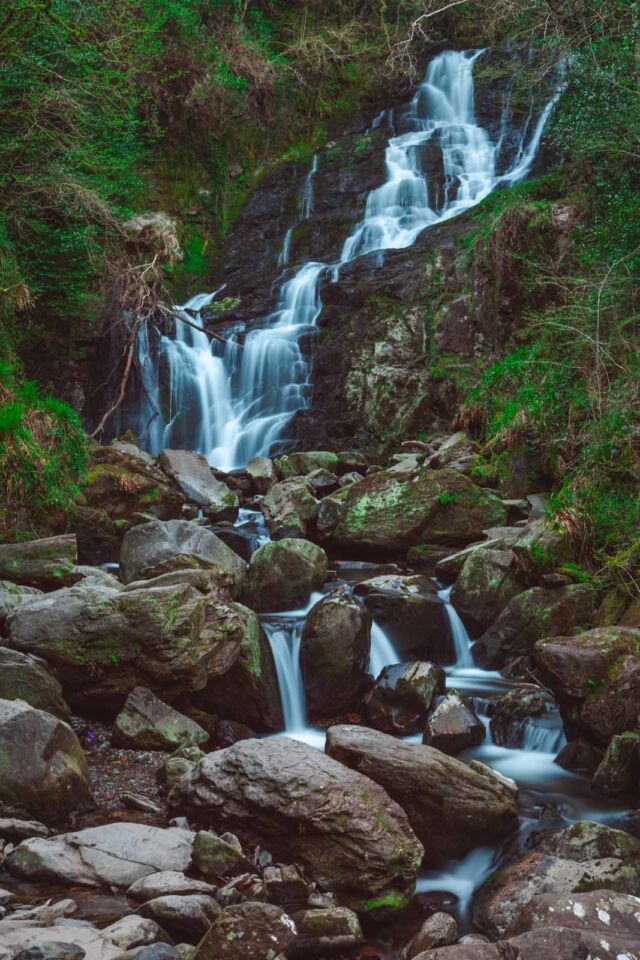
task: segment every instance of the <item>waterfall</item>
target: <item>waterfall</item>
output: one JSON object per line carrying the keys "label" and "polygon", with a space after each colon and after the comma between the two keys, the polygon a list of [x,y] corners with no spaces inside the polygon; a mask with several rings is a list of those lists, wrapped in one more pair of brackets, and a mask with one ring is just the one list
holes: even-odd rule
{"label": "waterfall", "polygon": [[276,669],[286,732],[298,732],[306,729],[307,723],[304,686],[300,666],[300,646],[304,621],[282,620],[274,622],[263,621],[263,626],[271,648]]}
{"label": "waterfall", "polygon": [[[303,335],[314,328],[322,306],[318,285],[323,274],[337,278],[342,264],[366,253],[410,247],[421,231],[477,204],[498,186],[514,184],[529,175],[545,125],[560,92],[547,104],[527,140],[528,123],[520,134],[521,147],[509,170],[498,176],[495,165],[502,137],[495,144],[475,117],[473,67],[483,51],[468,52],[446,51],[435,57],[401,121],[406,132],[389,139],[385,155],[386,180],[367,197],[364,216],[345,240],[338,263],[307,262],[281,284],[277,309],[248,332],[240,325],[225,332],[226,341],[211,338],[185,323],[187,319],[204,326],[200,311],[214,301],[216,294],[201,294],[176,310],[175,337],[161,337],[159,362],[149,362],[149,344],[141,339],[139,349],[149,373],[145,382],[146,401],[135,426],[140,442],[154,454],[164,447],[180,447],[203,452],[212,465],[227,471],[242,467],[255,455],[269,455],[284,439],[287,428],[295,414],[308,408],[311,397],[311,368],[299,345]],[[298,222],[311,216],[314,208],[314,179],[319,163],[315,154],[298,197]],[[278,259],[283,269],[289,263],[294,226],[288,227]],[[168,374],[168,410],[163,408],[161,384],[165,370]],[[390,119],[385,110],[372,124],[375,129]],[[432,169],[425,169],[425,159],[432,164],[437,156],[436,180]]]}
{"label": "waterfall", "polygon": [[374,678],[378,678],[383,669],[387,666],[401,662],[401,658],[397,654],[393,645],[386,634],[379,625],[373,622],[371,628],[371,644],[370,657],[368,671]]}
{"label": "waterfall", "polygon": [[466,669],[475,667],[471,651],[471,642],[465,626],[450,600],[452,587],[438,590],[438,596],[443,602],[450,626],[456,660],[454,669]]}

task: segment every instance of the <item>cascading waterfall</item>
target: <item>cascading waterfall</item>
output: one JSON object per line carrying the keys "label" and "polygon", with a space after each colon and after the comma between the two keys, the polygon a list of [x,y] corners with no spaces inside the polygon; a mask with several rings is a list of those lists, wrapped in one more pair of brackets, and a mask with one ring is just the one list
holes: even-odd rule
{"label": "cascading waterfall", "polygon": [[[201,310],[212,302],[216,295],[199,295],[177,310],[175,336],[161,338],[159,361],[145,381],[148,402],[137,423],[138,439],[154,454],[164,447],[179,447],[201,451],[212,465],[226,471],[242,467],[255,455],[268,455],[282,439],[294,415],[308,407],[311,396],[311,369],[300,348],[300,337],[314,327],[322,306],[319,290],[320,277],[329,270],[336,279],[342,264],[366,253],[409,247],[424,229],[454,216],[478,203],[497,187],[515,183],[529,175],[546,123],[558,96],[547,104],[528,139],[522,131],[516,158],[506,173],[496,174],[496,162],[500,146],[475,119],[473,68],[482,51],[468,53],[447,51],[434,58],[402,121],[407,132],[390,138],[385,155],[386,181],[368,196],[364,216],[345,240],[338,263],[308,262],[282,284],[277,309],[258,326],[245,333],[243,328],[227,330],[225,343],[187,325],[187,319],[202,327]],[[432,190],[422,162],[425,149],[432,146],[441,150],[444,188]],[[299,219],[309,218],[314,208],[314,178],[319,159],[315,156],[299,197]],[[169,411],[162,410],[160,383],[165,369],[169,372]],[[282,267],[289,262],[293,227],[288,228],[279,259]],[[390,116],[384,112],[373,123],[379,127]],[[149,361],[147,343],[140,345]]]}
{"label": "cascading waterfall", "polygon": [[474,663],[471,651],[471,642],[467,631],[460,617],[451,602],[452,587],[438,590],[438,597],[442,600],[449,623],[456,661],[455,666],[456,670],[474,668]]}

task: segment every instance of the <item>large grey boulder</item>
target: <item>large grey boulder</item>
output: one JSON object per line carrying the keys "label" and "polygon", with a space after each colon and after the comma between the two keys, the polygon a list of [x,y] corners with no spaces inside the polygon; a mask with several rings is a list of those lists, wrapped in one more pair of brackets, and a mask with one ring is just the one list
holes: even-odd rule
{"label": "large grey boulder", "polygon": [[424,845],[426,863],[436,865],[458,856],[478,845],[513,832],[518,822],[516,798],[512,790],[487,768],[475,769],[431,747],[399,741],[392,736],[362,727],[341,725],[329,728],[325,749],[329,755],[379,784],[402,806],[414,831]]}
{"label": "large grey boulder", "polygon": [[13,875],[31,881],[44,880],[89,886],[112,886],[127,890],[140,878],[163,871],[185,872],[191,862],[194,834],[187,830],[176,828],[163,829],[138,823],[115,823],[59,835],[49,839],[34,838],[23,841],[7,858],[6,866]]}
{"label": "large grey boulder", "polygon": [[245,600],[250,607],[258,611],[276,611],[294,608],[307,601],[311,592],[318,589],[326,578],[328,561],[324,550],[309,541],[296,538],[287,538],[264,544],[253,554],[249,566],[248,583]]}
{"label": "large grey boulder", "polygon": [[306,619],[302,634],[300,650],[300,661],[309,713],[313,716],[333,717],[353,707],[364,686],[369,661],[371,640],[371,618],[366,609],[347,589],[340,588],[319,601],[311,610]]}
{"label": "large grey boulder", "polygon": [[230,828],[246,840],[261,843],[285,862],[299,862],[322,889],[334,891],[342,904],[366,912],[403,906],[411,894],[423,851],[402,810],[379,785],[305,744],[282,737],[263,740],[246,740],[204,758],[170,793],[170,803],[182,811],[190,811],[217,826]]}
{"label": "large grey boulder", "polygon": [[158,456],[158,465],[176,484],[188,499],[202,507],[205,513],[214,520],[236,520],[239,508],[238,496],[226,484],[215,477],[204,456],[189,451],[166,449]]}
{"label": "large grey boulder", "polygon": [[456,755],[467,749],[481,745],[485,737],[485,728],[472,706],[468,703],[455,691],[451,690],[429,717],[424,730],[423,743],[436,748],[450,755]]}
{"label": "large grey boulder", "polygon": [[383,629],[403,660],[423,660],[446,664],[454,659],[450,641],[448,621],[444,605],[437,594],[437,590],[432,580],[428,577],[412,575],[384,574],[359,583],[354,588],[354,593],[361,597],[376,623]]}
{"label": "large grey boulder", "polygon": [[480,631],[489,627],[511,600],[526,588],[517,575],[515,554],[511,551],[490,548],[473,550],[468,555],[456,580],[451,596],[451,601],[468,628],[476,634]]}
{"label": "large grey boulder", "polygon": [[73,811],[89,809],[93,804],[88,771],[80,744],[73,730],[61,720],[20,700],[0,700],[0,800],[10,806],[21,807],[47,822],[54,822],[63,818]]}
{"label": "large grey boulder", "polygon": [[304,478],[296,478],[275,484],[270,488],[261,505],[266,524],[274,540],[299,537],[304,538],[312,534],[319,508],[319,503],[314,494],[310,484]]}
{"label": "large grey boulder", "polygon": [[120,553],[120,575],[124,583],[130,583],[135,580],[150,579],[164,573],[182,569],[220,569],[231,577],[234,595],[238,595],[244,583],[246,568],[244,561],[211,531],[190,521],[180,520],[161,521],[157,520],[133,528],[125,534]]}
{"label": "large grey boulder", "polygon": [[36,708],[66,719],[71,713],[62,695],[62,689],[57,679],[42,666],[42,661],[21,652],[0,646],[0,699],[9,700],[21,699]]}
{"label": "large grey boulder", "polygon": [[65,585],[71,572],[78,562],[77,540],[75,534],[64,535],[12,544],[0,544],[0,578],[19,584],[45,589],[55,589]]}
{"label": "large grey boulder", "polygon": [[414,662],[405,664],[396,664],[385,667],[371,690],[364,699],[364,712],[368,722],[377,729],[389,734],[408,735],[423,730],[427,715],[436,694],[443,693],[445,688],[445,674],[442,668],[434,664],[426,662]]}
{"label": "large grey boulder", "polygon": [[213,897],[202,893],[184,895],[164,895],[145,902],[140,908],[141,915],[153,920],[179,941],[197,943],[207,932],[220,913],[221,908]]}
{"label": "large grey boulder", "polygon": [[115,719],[112,734],[112,742],[114,746],[140,750],[160,750],[173,751],[185,744],[193,744],[202,745],[208,742],[209,734],[197,723],[166,704],[145,687],[135,687],[128,696],[121,711]]}
{"label": "large grey boulder", "polygon": [[239,654],[247,620],[255,615],[237,604],[218,600],[188,584],[119,591],[92,585],[79,585],[50,594],[16,610],[8,619],[11,645],[23,652],[45,657],[72,706],[90,711],[117,712],[134,686],[145,686],[169,702],[179,695],[203,688],[209,678],[226,672]]}

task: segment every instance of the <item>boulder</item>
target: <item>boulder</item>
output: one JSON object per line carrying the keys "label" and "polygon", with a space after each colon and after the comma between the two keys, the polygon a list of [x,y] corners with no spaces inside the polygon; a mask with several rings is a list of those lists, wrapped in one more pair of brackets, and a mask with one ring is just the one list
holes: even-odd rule
{"label": "boulder", "polygon": [[115,719],[111,739],[114,746],[138,750],[161,750],[172,751],[184,744],[192,743],[201,745],[208,742],[210,736],[205,730],[192,720],[166,704],[145,687],[135,687],[128,696],[121,711]]}
{"label": "boulder", "polygon": [[265,494],[278,480],[276,469],[273,460],[267,457],[257,456],[250,461],[245,468],[246,472],[251,479],[253,488],[257,494]]}
{"label": "boulder", "polygon": [[319,469],[327,470],[333,473],[337,472],[339,465],[339,455],[329,451],[309,451],[290,453],[279,458],[274,462],[279,475],[284,480],[297,476],[307,475]]}
{"label": "boulder", "polygon": [[590,775],[594,774],[604,755],[604,749],[589,742],[586,738],[579,737],[570,741],[563,747],[553,761],[565,769]]}
{"label": "boulder", "polygon": [[162,943],[168,939],[167,934],[152,920],[136,915],[128,915],[104,928],[102,932],[104,937],[123,950],[130,950],[134,948],[157,943]]}
{"label": "boulder", "polygon": [[604,890],[637,895],[640,891],[640,842],[629,834],[589,821],[581,821],[556,833],[543,835],[534,850],[526,853],[514,862],[500,869],[482,885],[475,896],[473,908],[473,921],[480,930],[493,937],[508,935],[512,930],[521,911],[537,894],[544,893],[556,896],[593,890]]}
{"label": "boulder", "polygon": [[158,465],[177,486],[188,500],[203,508],[205,514],[215,520],[228,520],[233,522],[237,518],[239,507],[239,497],[223,482],[216,479],[205,457],[196,453],[180,450],[166,449],[158,456]]}
{"label": "boulder", "polygon": [[367,674],[371,642],[371,618],[363,604],[355,598],[347,588],[339,588],[320,600],[311,610],[306,619],[302,634],[300,650],[300,661],[308,710],[311,716],[333,717],[353,707],[363,688]]}
{"label": "boulder", "polygon": [[204,876],[213,877],[233,877],[251,870],[253,866],[244,855],[241,848],[227,841],[213,832],[204,830],[198,832],[194,841],[193,858],[193,867]]}
{"label": "boulder", "polygon": [[163,871],[183,872],[190,866],[194,836],[190,831],[177,828],[164,829],[139,823],[114,823],[59,835],[49,839],[32,838],[24,841],[7,857],[6,866],[13,875],[29,881],[41,880],[96,887],[106,885],[126,890],[140,878]]}
{"label": "boulder", "polygon": [[414,663],[396,664],[385,667],[371,690],[364,699],[364,714],[369,724],[386,733],[404,736],[416,733],[422,730],[434,697],[445,690],[445,674],[441,667],[427,662],[412,662]]}
{"label": "boulder", "polygon": [[194,956],[194,960],[267,960],[281,954],[288,955],[289,947],[295,942],[297,928],[292,918],[279,907],[272,904],[251,901],[246,903],[228,907],[222,910],[199,945]]}
{"label": "boulder", "polygon": [[436,748],[450,755],[455,755],[467,749],[478,746],[482,743],[485,737],[485,727],[472,707],[453,689],[445,697],[428,719],[423,736],[423,743]]}
{"label": "boulder", "polygon": [[127,891],[127,897],[142,903],[162,896],[180,896],[196,894],[214,895],[216,888],[207,882],[187,877],[184,873],[177,871],[161,871],[143,877],[132,884]]}
{"label": "boulder", "polygon": [[479,845],[512,832],[518,824],[516,799],[512,790],[487,768],[475,769],[431,747],[399,741],[392,736],[361,727],[344,725],[331,727],[327,733],[326,752],[340,762],[377,782],[403,807],[414,831],[425,846],[425,862],[430,865],[438,865]]}
{"label": "boulder", "polygon": [[309,905],[310,885],[304,878],[295,865],[265,866],[263,873],[263,879],[265,884],[267,900],[286,909],[301,909]]}
{"label": "boulder", "polygon": [[427,577],[410,575],[389,574],[373,577],[354,586],[354,593],[361,597],[376,623],[383,629],[402,659],[411,660],[421,659],[438,663],[447,663],[453,660],[446,612],[433,581]]}
{"label": "boulder", "polygon": [[315,957],[324,957],[330,954],[338,954],[344,951],[348,951],[362,943],[363,937],[358,916],[350,910],[338,906],[327,909],[310,909],[297,912],[292,916],[298,931],[297,939],[287,950],[287,955],[293,960],[304,960]]}
{"label": "boulder", "polygon": [[502,667],[509,659],[531,655],[537,641],[542,638],[567,633],[577,626],[588,624],[594,612],[595,592],[588,584],[577,584],[554,589],[535,587],[521,593],[510,600],[496,621],[482,636],[474,646],[474,657],[479,664],[490,669]]}
{"label": "boulder", "polygon": [[425,920],[416,934],[402,951],[402,960],[414,960],[420,953],[439,947],[445,947],[455,943],[458,938],[458,927],[455,919],[447,913],[435,913]]}
{"label": "boulder", "polygon": [[537,515],[536,500],[532,495],[529,499],[534,507],[530,520],[523,529],[516,528],[515,536],[508,538],[508,545],[515,553],[521,568],[532,574],[540,575],[551,571],[564,561],[572,558],[573,550],[568,532],[565,528],[542,515]]}
{"label": "boulder", "polygon": [[10,806],[17,806],[50,823],[62,819],[73,811],[90,809],[93,803],[88,770],[80,744],[74,732],[66,723],[46,712],[36,709],[22,700],[0,700],[0,800]]}
{"label": "boulder", "polygon": [[337,472],[342,475],[357,472],[364,476],[368,467],[368,462],[365,456],[361,451],[355,450],[339,451],[337,454],[338,459]]}
{"label": "boulder", "polygon": [[608,794],[617,794],[632,790],[640,791],[640,733],[628,731],[622,734],[612,737],[604,756],[593,776],[593,786],[598,792]]}
{"label": "boulder", "polygon": [[342,550],[394,555],[406,551],[409,547],[422,543],[467,544],[482,537],[483,529],[505,522],[506,509],[499,498],[478,487],[457,471],[450,468],[433,471],[423,467],[411,478],[385,471],[378,472],[322,500],[318,519],[318,531],[320,539]]}
{"label": "boulder", "polygon": [[489,710],[491,718],[490,727],[493,738],[496,745],[514,747],[519,746],[520,736],[525,722],[529,717],[540,716],[545,713],[547,706],[547,699],[541,689],[530,686],[515,687],[502,697],[491,702]]}
{"label": "boulder", "polygon": [[337,475],[326,469],[318,469],[307,475],[306,482],[310,490],[317,499],[321,499],[325,496],[337,490],[340,486],[340,481]]}
{"label": "boulder", "polygon": [[0,577],[17,584],[43,589],[55,589],[67,585],[69,576],[78,562],[78,547],[75,533],[12,544],[0,544]]}
{"label": "boulder", "polygon": [[64,719],[69,718],[70,710],[63,698],[61,685],[42,665],[42,661],[21,652],[0,646],[0,700],[22,700],[34,707]]}
{"label": "boulder", "polygon": [[468,473],[475,461],[479,450],[477,443],[470,439],[465,432],[460,431],[434,442],[437,451],[430,458],[430,466],[440,468],[447,466],[453,467],[461,472]]}
{"label": "boulder", "polygon": [[145,686],[169,701],[181,694],[203,688],[209,678],[226,672],[238,656],[250,612],[236,604],[216,600],[185,584],[148,589],[114,590],[99,586],[79,585],[50,594],[15,610],[8,620],[12,646],[22,651],[44,657],[61,683],[66,697],[74,708],[116,714],[134,687]]}
{"label": "boulder", "polygon": [[261,506],[265,521],[273,540],[299,537],[304,538],[312,534],[318,512],[319,505],[306,478],[296,478],[275,484],[264,497]]}
{"label": "boulder", "polygon": [[48,838],[50,832],[49,828],[38,821],[31,821],[21,820],[17,818],[4,816],[0,818],[0,838],[6,841],[19,842],[24,839],[36,836]]}
{"label": "boulder", "polygon": [[264,544],[253,555],[249,566],[246,602],[256,611],[274,611],[291,609],[306,602],[312,592],[320,587],[326,578],[328,561],[324,550],[309,541],[295,538],[288,538]]}
{"label": "boulder", "polygon": [[184,940],[196,944],[205,935],[220,913],[221,908],[213,897],[203,894],[189,894],[185,895],[164,895],[145,902],[139,909],[142,916],[153,920],[180,942]]}
{"label": "boulder", "polygon": [[423,851],[400,807],[377,784],[305,744],[282,737],[263,740],[244,740],[225,750],[207,756],[173,789],[169,799],[173,807],[193,812],[217,825],[231,827],[247,840],[263,844],[283,861],[301,863],[320,888],[334,891],[341,903],[367,912],[403,906],[411,894]]}
{"label": "boulder", "polygon": [[468,629],[476,634],[493,623],[509,602],[524,590],[524,586],[515,571],[515,556],[511,551],[495,549],[478,549],[469,553],[456,580],[451,596],[451,600]]}
{"label": "boulder", "polygon": [[587,631],[576,636],[559,636],[541,640],[535,645],[535,662],[540,671],[543,682],[551,688],[558,699],[566,721],[595,741],[606,745],[613,736],[635,727],[640,708],[640,630],[620,627],[607,627]]}
{"label": "boulder", "polygon": [[155,521],[137,526],[125,535],[120,554],[120,574],[124,583],[156,577],[161,574],[183,569],[220,569],[231,577],[234,595],[238,595],[244,584],[246,569],[244,561],[212,532],[190,521],[173,520],[167,522]]}
{"label": "boulder", "polygon": [[542,893],[533,897],[520,912],[511,928],[513,934],[518,934],[538,928],[554,926],[566,929],[589,930],[608,940],[611,936],[627,938],[636,945],[640,946],[640,918],[638,897],[605,890],[564,894],[552,893]]}
{"label": "boulder", "polygon": [[9,613],[22,604],[30,602],[33,598],[41,595],[42,591],[36,588],[21,585],[5,580],[0,580],[0,636],[5,635],[6,625],[6,619]]}

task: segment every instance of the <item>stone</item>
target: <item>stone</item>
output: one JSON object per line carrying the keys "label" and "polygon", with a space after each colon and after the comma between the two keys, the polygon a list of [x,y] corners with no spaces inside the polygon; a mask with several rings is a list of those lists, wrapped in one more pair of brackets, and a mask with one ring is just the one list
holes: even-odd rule
{"label": "stone", "polygon": [[15,956],[15,960],[82,960],[86,955],[86,951],[81,946],[58,941],[54,939],[55,931],[51,929],[52,938],[38,943],[19,951]]}
{"label": "stone", "polygon": [[339,486],[342,488],[347,487],[364,479],[364,475],[355,471],[348,473],[342,475],[339,480]]}
{"label": "stone", "polygon": [[516,687],[503,696],[491,703],[489,711],[491,717],[490,724],[491,733],[497,746],[515,747],[520,745],[519,740],[525,721],[530,717],[543,715],[547,707],[547,700],[543,692],[538,688],[528,686]]}
{"label": "stone", "polygon": [[383,470],[322,500],[318,520],[318,533],[321,541],[343,550],[395,555],[421,543],[466,544],[481,538],[484,528],[505,522],[506,510],[498,497],[487,493],[457,471],[450,468],[432,471],[422,467],[414,477],[407,478]]}
{"label": "stone", "polygon": [[306,478],[296,478],[274,484],[263,499],[261,506],[265,521],[273,540],[279,540],[291,538],[308,538],[313,531],[318,513],[319,505]]}
{"label": "stone", "polygon": [[244,856],[241,846],[232,844],[213,832],[202,830],[197,833],[194,843],[193,858],[193,867],[201,874],[208,877],[233,877],[251,870],[253,864]]}
{"label": "stone", "polygon": [[219,600],[187,584],[121,591],[99,586],[77,585],[45,596],[13,612],[8,620],[11,645],[23,652],[44,657],[52,666],[72,707],[90,712],[117,713],[134,687],[143,685],[169,701],[179,695],[203,688],[210,677],[225,673],[237,658],[248,623],[255,615],[240,605]]}
{"label": "stone", "polygon": [[436,748],[450,755],[455,755],[467,749],[478,746],[483,742],[486,733],[485,728],[472,706],[466,702],[455,690],[451,690],[436,708],[427,721],[423,737],[423,743]]}
{"label": "stone", "polygon": [[155,921],[138,915],[129,915],[118,920],[103,929],[103,936],[123,950],[129,950],[167,940],[167,935]]}
{"label": "stone", "polygon": [[553,893],[541,893],[531,898],[518,915],[511,928],[512,934],[518,934],[541,927],[550,926],[591,931],[599,934],[608,941],[611,935],[624,937],[640,945],[640,902],[636,896],[604,890],[563,894]]}
{"label": "stone", "polygon": [[356,726],[341,725],[329,728],[325,750],[330,756],[381,785],[403,808],[413,829],[425,848],[424,856],[426,865],[436,866],[492,839],[507,835],[517,826],[518,818],[515,794],[487,768],[483,771],[476,770],[432,747],[399,741],[390,735]]}
{"label": "stone", "polygon": [[278,482],[278,478],[275,466],[273,460],[267,457],[256,456],[246,465],[245,470],[251,479],[253,488],[257,494],[266,494],[270,488]]}
{"label": "stone", "polygon": [[309,909],[295,913],[293,917],[298,933],[296,940],[287,950],[287,955],[294,960],[306,960],[313,957],[322,957],[348,951],[362,943],[363,935],[357,913],[342,907],[332,907],[328,909]]}
{"label": "stone", "polygon": [[117,438],[111,441],[109,446],[118,451],[141,460],[150,465],[154,465],[154,458],[147,452],[141,449],[133,440],[136,438],[128,439],[123,438],[121,439]]}
{"label": "stone", "polygon": [[330,471],[325,469],[318,469],[307,475],[306,482],[314,496],[319,499],[337,490],[341,486],[338,476]]}
{"label": "stone", "polygon": [[364,687],[369,662],[371,642],[371,617],[362,603],[352,595],[348,588],[338,588],[315,604],[307,616],[302,633],[300,649],[300,661],[308,710],[310,717],[332,717],[353,708]]}
{"label": "stone", "polygon": [[604,755],[604,750],[594,745],[584,738],[579,737],[566,744],[553,761],[560,766],[571,771],[585,773],[590,775],[594,774]]}
{"label": "stone", "polygon": [[535,587],[518,594],[508,603],[496,621],[482,636],[474,646],[474,657],[479,664],[489,669],[500,668],[507,660],[520,656],[531,655],[537,641],[545,637],[568,633],[575,627],[588,624],[594,612],[595,594],[593,588],[585,583],[554,589]]}
{"label": "stone", "polygon": [[50,832],[49,828],[44,824],[37,821],[26,821],[11,817],[0,817],[0,838],[12,842],[19,841],[33,837],[48,837]]}
{"label": "stone", "polygon": [[422,660],[445,663],[453,659],[446,611],[433,582],[429,577],[397,574],[384,574],[361,582],[354,586],[354,593],[362,599],[377,625],[385,632],[402,660]]}
{"label": "stone", "polygon": [[216,887],[204,881],[194,879],[179,871],[162,871],[147,875],[135,881],[127,890],[127,897],[142,903],[164,896],[182,896],[195,894],[214,895]]}
{"label": "stone", "polygon": [[20,585],[7,580],[0,580],[0,636],[4,635],[6,628],[6,619],[9,613],[22,604],[30,602],[33,598],[41,595],[42,591],[36,588]]}
{"label": "stone", "polygon": [[227,907],[221,912],[197,948],[194,960],[268,960],[286,952],[295,941],[297,930],[295,923],[282,909],[272,904],[257,902],[249,902]]}
{"label": "stone", "polygon": [[186,830],[175,828],[164,829],[139,823],[117,822],[56,836],[50,839],[35,838],[26,840],[16,847],[6,860],[7,869],[15,876],[28,880],[42,880],[91,886],[112,886],[127,890],[137,880],[148,875],[164,871],[184,872],[191,863],[194,834]]}
{"label": "stone", "polygon": [[202,894],[188,894],[179,896],[166,895],[147,901],[139,908],[141,915],[152,919],[175,938],[197,943],[207,932],[220,913],[220,907],[213,897]]}
{"label": "stone", "polygon": [[640,733],[629,731],[612,737],[604,756],[593,776],[593,786],[598,792],[606,794],[618,794],[635,789],[640,791]]}
{"label": "stone", "polygon": [[[551,571],[564,561],[572,558],[573,550],[569,536],[566,529],[543,516],[537,516],[536,500],[529,498],[533,508],[529,522],[510,539],[509,546],[515,553],[522,568],[532,574],[539,575]],[[541,508],[546,511],[546,504]]]}
{"label": "stone", "polygon": [[142,948],[135,954],[135,960],[181,960],[182,954],[175,948],[165,943],[156,943]]}
{"label": "stone", "polygon": [[309,885],[299,871],[294,865],[267,866],[263,872],[263,878],[266,888],[267,900],[289,910],[294,909],[300,909],[307,905],[310,891]]}
{"label": "stone", "polygon": [[321,586],[327,575],[327,557],[323,549],[308,541],[296,538],[287,538],[264,544],[254,554],[249,565],[248,584],[245,599],[249,606],[258,611],[274,611],[292,609],[307,601],[310,594]]}
{"label": "stone", "polygon": [[[241,740],[255,738],[256,734],[253,730],[246,725],[232,720],[220,720],[217,725],[215,736],[215,748],[226,748]],[[279,729],[284,725],[282,724]]]}
{"label": "stone", "polygon": [[418,931],[402,951],[402,960],[411,960],[421,953],[439,947],[445,947],[455,943],[458,939],[458,927],[455,919],[448,914],[440,912],[433,914],[424,921]]}
{"label": "stone", "polygon": [[492,937],[500,937],[509,934],[522,910],[537,894],[544,893],[557,897],[567,894],[601,889],[637,895],[640,890],[640,842],[628,834],[591,821],[580,821],[556,833],[543,835],[535,848],[493,874],[477,891],[473,906],[473,920],[478,929]]}
{"label": "stone", "polygon": [[193,769],[196,762],[187,758],[178,756],[171,757],[158,769],[157,774],[158,782],[164,787],[167,792],[171,790],[180,779]]}
{"label": "stone", "polygon": [[339,465],[339,456],[331,451],[308,451],[306,452],[296,452],[285,455],[277,459],[275,463],[278,472],[282,479],[309,474],[319,469],[323,469],[335,473]]}
{"label": "stone", "polygon": [[166,704],[145,687],[135,687],[128,696],[121,711],[115,719],[111,739],[113,745],[129,749],[144,750],[163,750],[172,751],[184,744],[193,743],[201,745],[208,743],[209,735],[205,730],[192,720]]}
{"label": "stone", "polygon": [[456,580],[451,596],[451,601],[467,627],[476,634],[493,623],[510,601],[524,590],[524,586],[515,573],[515,555],[510,551],[494,549],[477,549],[469,553]]}
{"label": "stone", "polygon": [[244,585],[246,566],[242,559],[212,532],[190,521],[180,520],[165,521],[155,521],[139,525],[125,535],[120,553],[120,574],[124,583],[130,583],[135,580],[144,579],[148,580],[161,574],[182,569],[214,569],[219,568],[232,578],[234,596],[238,595]]}
{"label": "stone", "polygon": [[361,451],[355,450],[339,451],[337,454],[338,461],[337,468],[339,475],[346,475],[350,473],[359,472],[363,477],[366,472],[368,465],[367,459]]}
{"label": "stone", "polygon": [[0,888],[0,907],[5,908],[15,902],[16,898],[15,894],[3,888]]}
{"label": "stone", "polygon": [[70,715],[70,710],[62,695],[62,689],[58,681],[42,666],[42,662],[31,656],[5,647],[0,647],[0,700],[22,700],[34,707],[66,720]]}
{"label": "stone", "polygon": [[423,730],[427,715],[436,694],[443,693],[445,688],[445,674],[442,668],[434,664],[426,662],[415,662],[392,665],[385,667],[377,680],[375,685],[366,696],[363,703],[364,714],[369,724],[383,732],[400,736],[406,736]]}
{"label": "stone", "polygon": [[23,700],[0,700],[0,757],[1,761],[0,800],[10,806],[17,806],[50,823],[63,818],[73,811],[83,811],[94,807],[89,774],[80,744],[73,730],[57,717],[31,706]]}
{"label": "stone", "polygon": [[299,863],[321,889],[334,891],[342,904],[368,913],[403,906],[411,895],[423,851],[402,810],[378,784],[307,745],[283,736],[264,740],[247,740],[208,756],[174,788],[169,798],[172,806],[191,811],[220,827],[229,826],[247,841],[266,845],[281,861]]}
{"label": "stone", "polygon": [[179,488],[187,499],[202,507],[205,514],[215,520],[223,520],[236,521],[239,509],[239,498],[226,484],[215,477],[205,457],[200,454],[182,450],[165,449],[160,454],[157,461],[159,466]]}
{"label": "stone", "polygon": [[17,584],[43,589],[55,589],[66,585],[70,574],[78,562],[78,547],[75,533],[12,544],[0,544],[0,577]]}

